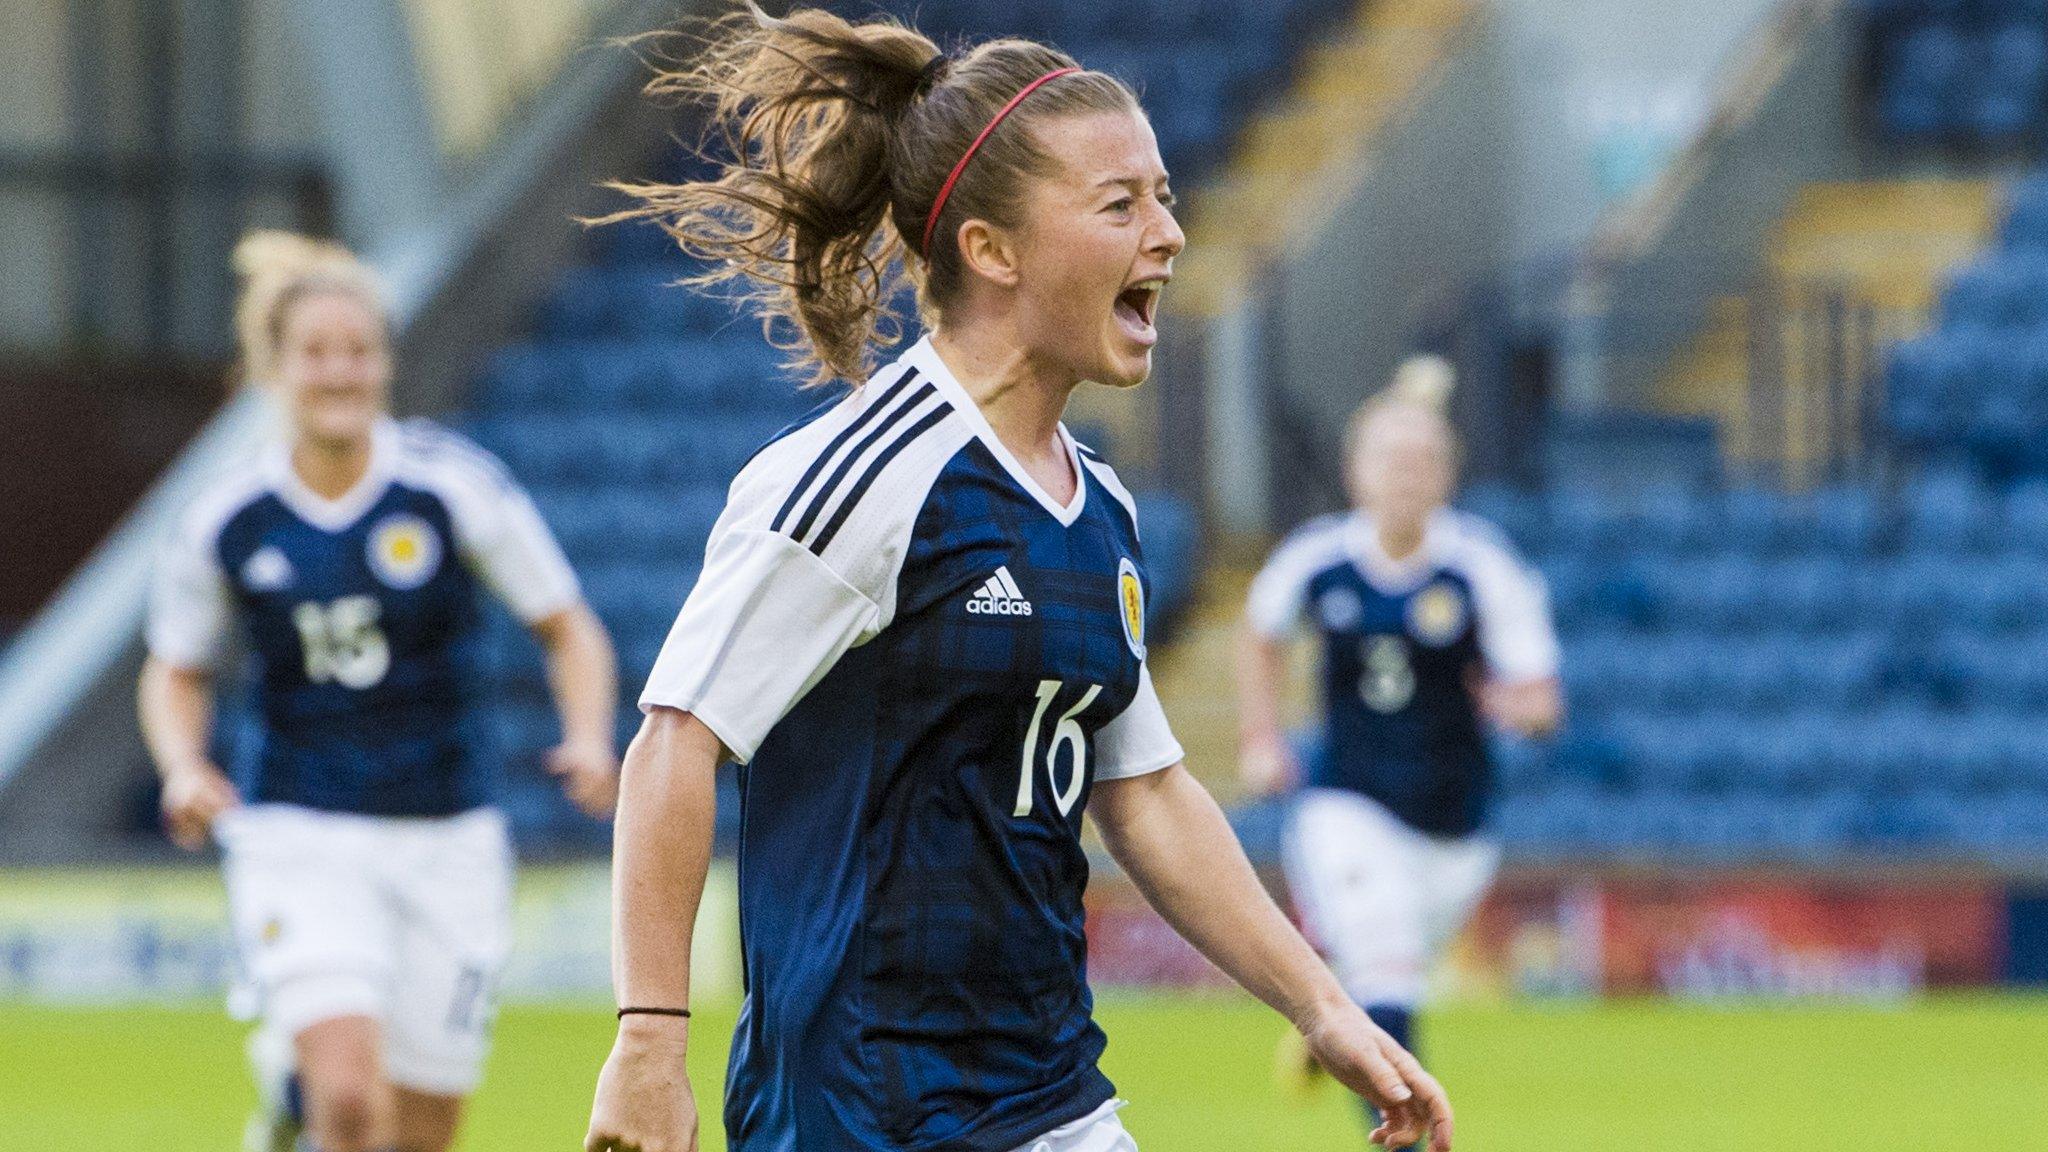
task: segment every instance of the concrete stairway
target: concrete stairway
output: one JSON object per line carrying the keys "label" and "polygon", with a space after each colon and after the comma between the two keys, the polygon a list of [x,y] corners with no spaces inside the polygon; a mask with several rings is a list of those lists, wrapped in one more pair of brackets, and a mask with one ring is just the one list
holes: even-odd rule
{"label": "concrete stairway", "polygon": [[1241,133],[1230,165],[1193,197],[1195,209],[1187,223],[1191,245],[1168,299],[1175,308],[1212,312],[1239,280],[1277,249],[1319,205],[1337,199],[1316,194],[1318,187],[1356,167],[1382,129],[1395,119],[1454,44],[1458,31],[1477,9],[1476,0],[1364,0],[1348,27],[1333,32],[1309,50],[1287,95],[1256,115]]}
{"label": "concrete stairway", "polygon": [[[1925,325],[1937,301],[1943,273],[1981,250],[1995,228],[1994,184],[1988,180],[1919,180],[1817,183],[1803,189],[1770,240],[1764,263],[1780,307],[1790,309],[1789,321],[1773,330],[1753,330],[1752,315],[1762,297],[1725,296],[1712,303],[1706,324],[1691,346],[1675,358],[1659,385],[1659,406],[1674,414],[1710,416],[1720,420],[1731,465],[1778,461],[1796,481],[1828,446],[1821,341],[1816,302],[1822,292],[1839,291],[1870,324],[1869,341],[1854,341],[1849,354],[1857,358]],[[1759,365],[1780,367],[1786,388],[1783,425],[1761,433],[1747,417],[1752,373]],[[1880,367],[1875,362],[1844,363],[1848,380],[1866,379]],[[1842,399],[1854,407],[1862,398],[1852,395]]]}

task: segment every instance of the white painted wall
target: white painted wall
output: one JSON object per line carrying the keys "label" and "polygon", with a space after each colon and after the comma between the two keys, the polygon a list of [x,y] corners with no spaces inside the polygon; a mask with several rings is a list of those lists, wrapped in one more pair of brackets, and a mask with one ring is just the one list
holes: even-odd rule
{"label": "white painted wall", "polygon": [[1749,34],[1765,25],[1782,0],[1493,0],[1512,132],[1513,257],[1522,263],[1570,253],[1589,233],[1602,208],[1654,171],[1703,118],[1716,94],[1716,80]]}

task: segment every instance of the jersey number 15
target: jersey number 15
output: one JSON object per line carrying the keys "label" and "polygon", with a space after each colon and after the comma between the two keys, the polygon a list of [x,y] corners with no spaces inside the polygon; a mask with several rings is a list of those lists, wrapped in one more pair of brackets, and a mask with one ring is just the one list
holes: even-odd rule
{"label": "jersey number 15", "polygon": [[390,666],[390,647],[379,626],[380,606],[375,598],[364,594],[341,597],[324,604],[316,601],[301,602],[293,609],[292,618],[301,638],[306,679],[313,684],[337,683],[347,688],[361,690],[376,686],[384,677]]}
{"label": "jersey number 15", "polygon": [[[1102,690],[1101,685],[1089,685],[1086,693],[1057,719],[1052,739],[1043,758],[1047,780],[1054,785],[1056,805],[1060,816],[1066,816],[1078,800],[1086,781],[1086,736],[1075,718],[1094,701]],[[1039,738],[1046,715],[1065,684],[1062,680],[1046,679],[1039,683],[1035,709],[1026,734],[1022,751],[1020,779],[1013,816],[1029,816],[1033,810]],[[1071,745],[1071,767],[1068,785],[1063,789],[1058,787],[1054,762],[1062,745]]]}

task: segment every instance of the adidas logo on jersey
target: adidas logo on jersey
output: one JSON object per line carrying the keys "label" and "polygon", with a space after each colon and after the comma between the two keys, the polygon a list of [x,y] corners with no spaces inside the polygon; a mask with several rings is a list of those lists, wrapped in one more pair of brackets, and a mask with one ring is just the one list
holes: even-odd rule
{"label": "adidas logo on jersey", "polygon": [[969,600],[966,607],[970,614],[1023,616],[1033,615],[1033,605],[1022,593],[1006,566],[999,566],[995,573]]}
{"label": "adidas logo on jersey", "polygon": [[269,592],[281,590],[292,583],[294,576],[293,566],[281,551],[274,546],[266,545],[254,553],[242,567],[241,574],[243,585],[251,592]]}

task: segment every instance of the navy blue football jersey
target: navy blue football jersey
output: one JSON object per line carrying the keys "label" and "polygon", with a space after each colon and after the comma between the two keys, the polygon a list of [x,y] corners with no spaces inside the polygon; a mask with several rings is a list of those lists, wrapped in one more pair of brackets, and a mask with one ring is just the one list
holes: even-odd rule
{"label": "navy blue football jersey", "polygon": [[1360,513],[1311,520],[1281,545],[1252,585],[1248,615],[1253,629],[1275,638],[1290,634],[1305,617],[1321,644],[1320,694],[1325,734],[1306,768],[1308,786],[1348,789],[1378,801],[1408,825],[1433,836],[1466,836],[1482,827],[1492,787],[1492,766],[1477,693],[1485,676],[1516,682],[1555,676],[1559,655],[1543,585],[1493,528],[1466,514],[1445,511],[1430,520],[1419,552],[1398,562],[1387,556],[1369,519]]}
{"label": "navy blue football jersey", "polygon": [[454,814],[492,801],[496,768],[475,755],[468,696],[482,593],[494,590],[524,620],[533,621],[579,601],[576,579],[531,502],[496,461],[462,437],[421,421],[400,425],[386,420],[375,429],[369,470],[350,492],[329,501],[300,482],[281,444],[194,504],[160,562],[146,635],[153,656],[185,668],[212,666],[237,626],[245,642],[256,731],[229,766],[245,799],[372,815],[423,816]]}
{"label": "navy blue football jersey", "polygon": [[1082,900],[1089,867],[1078,836],[1093,783],[1163,769],[1182,759],[1145,669],[1145,574],[1132,501],[1109,467],[1060,431],[1080,483],[1069,503],[1057,504],[1018,464],[928,343],[921,343],[842,402],[766,447],[739,475],[708,547],[704,574],[682,609],[641,701],[694,712],[742,763],[739,877],[746,1000],[734,1040],[725,1119],[736,1152],[903,1150],[1004,1152],[1103,1105],[1114,1091],[1096,1065],[1105,1040],[1092,1018]]}

